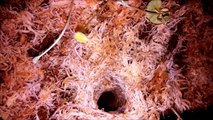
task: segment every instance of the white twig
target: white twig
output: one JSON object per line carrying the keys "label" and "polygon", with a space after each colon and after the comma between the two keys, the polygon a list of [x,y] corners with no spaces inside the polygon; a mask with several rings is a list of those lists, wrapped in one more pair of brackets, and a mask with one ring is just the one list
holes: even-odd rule
{"label": "white twig", "polygon": [[178,118],[178,120],[183,120],[179,114],[178,114],[174,108],[171,108],[171,109],[175,114]]}
{"label": "white twig", "polygon": [[[69,24],[71,16],[72,7],[70,9],[68,18],[65,26],[63,30],[59,36],[51,46],[41,54],[40,55],[35,57],[33,60],[33,62],[34,64],[38,62],[38,60],[50,50],[55,46],[62,37],[64,35],[65,31],[67,28]],[[71,5],[72,5],[73,1],[74,0],[72,0]]]}

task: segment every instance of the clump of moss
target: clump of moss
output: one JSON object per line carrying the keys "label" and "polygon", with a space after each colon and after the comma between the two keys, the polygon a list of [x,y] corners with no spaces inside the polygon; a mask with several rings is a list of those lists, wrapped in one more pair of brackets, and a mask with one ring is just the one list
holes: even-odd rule
{"label": "clump of moss", "polygon": [[[43,44],[53,40],[49,40],[60,34],[66,23],[70,8],[70,0],[51,1],[44,5],[45,1],[33,1],[27,3],[25,9],[16,10],[9,7],[0,7],[6,12],[0,12],[3,16],[7,13],[14,17],[5,17],[1,19],[0,40],[0,92],[0,114],[3,119],[11,119],[15,118],[28,119],[40,118],[55,119],[75,119],[79,118],[94,119],[104,118],[109,119],[159,119],[161,114],[170,109],[177,114],[187,109],[195,108],[201,106],[206,105],[212,102],[209,98],[212,93],[211,74],[212,58],[211,54],[212,36],[212,28],[208,24],[211,22],[209,16],[203,14],[201,4],[196,1],[184,3],[180,6],[178,1],[163,1],[162,6],[169,9],[171,13],[171,17],[168,22],[159,25],[153,24],[145,17],[145,13],[138,10],[147,8],[148,2],[129,1],[128,5],[132,7],[122,6],[115,1],[109,1],[103,2],[96,0],[74,0],[73,7],[69,26],[64,31],[64,35],[54,48],[44,55],[37,64],[32,64],[33,57],[28,55],[29,49],[41,53],[44,49],[38,51],[34,50],[35,46],[44,46]],[[124,105],[125,109],[121,109],[122,112],[107,112],[98,108],[97,99],[103,91],[119,87],[126,100]],[[92,18],[85,31],[89,41],[83,44],[75,40],[73,36],[79,26],[87,22],[90,17],[99,10],[100,6],[102,8],[99,14]]]}

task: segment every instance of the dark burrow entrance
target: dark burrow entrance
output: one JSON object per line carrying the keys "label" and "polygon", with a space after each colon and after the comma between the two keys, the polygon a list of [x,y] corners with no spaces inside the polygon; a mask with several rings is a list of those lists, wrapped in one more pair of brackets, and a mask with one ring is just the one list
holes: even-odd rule
{"label": "dark burrow entrance", "polygon": [[112,111],[120,113],[123,113],[125,109],[126,100],[124,95],[122,94],[120,90],[114,89],[115,90],[111,90],[103,92],[100,96],[97,102],[98,107],[99,109],[103,109],[106,112]]}

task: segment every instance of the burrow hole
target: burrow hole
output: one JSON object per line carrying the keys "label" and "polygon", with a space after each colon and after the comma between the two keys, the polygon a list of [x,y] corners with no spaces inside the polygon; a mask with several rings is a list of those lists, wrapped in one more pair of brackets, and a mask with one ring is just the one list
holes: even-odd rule
{"label": "burrow hole", "polygon": [[113,90],[109,90],[102,93],[99,98],[97,102],[98,108],[105,111],[106,112],[115,111],[113,112],[123,113],[125,109],[126,100],[124,94],[122,94],[121,90],[115,89]]}

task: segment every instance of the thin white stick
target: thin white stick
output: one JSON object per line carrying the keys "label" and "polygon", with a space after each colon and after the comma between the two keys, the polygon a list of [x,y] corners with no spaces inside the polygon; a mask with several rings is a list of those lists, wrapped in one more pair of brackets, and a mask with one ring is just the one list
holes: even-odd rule
{"label": "thin white stick", "polygon": [[[71,7],[67,21],[67,22],[63,30],[59,36],[51,46],[41,54],[38,56],[37,56],[33,59],[33,63],[36,64],[40,58],[44,55],[55,46],[62,37],[64,35],[65,31],[67,28],[69,24],[71,16],[72,7]],[[73,1],[74,0],[72,0],[71,4],[72,6]]]}
{"label": "thin white stick", "polygon": [[178,120],[183,120],[179,114],[178,114],[174,108],[171,108],[171,109],[175,114],[178,118]]}

